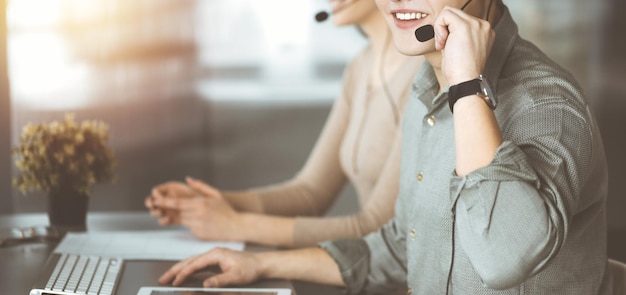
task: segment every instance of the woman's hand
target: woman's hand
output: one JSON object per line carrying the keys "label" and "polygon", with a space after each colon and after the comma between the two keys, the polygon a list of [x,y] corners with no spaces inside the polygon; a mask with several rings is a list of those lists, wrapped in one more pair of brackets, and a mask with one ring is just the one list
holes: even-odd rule
{"label": "woman's hand", "polygon": [[174,265],[159,278],[158,282],[161,284],[166,284],[171,282],[173,286],[179,286],[184,280],[195,272],[209,266],[218,265],[223,272],[204,280],[203,286],[215,288],[230,285],[238,285],[251,283],[261,277],[261,265],[260,260],[255,253],[242,252],[219,248],[217,248],[206,253],[194,256],[184,260]]}
{"label": "woman's hand", "polygon": [[483,71],[495,39],[495,32],[491,29],[491,25],[488,21],[474,17],[458,9],[450,7],[445,7],[434,22],[435,36],[435,43],[436,49],[442,51],[442,70],[450,86],[454,85],[477,78]]}
{"label": "woman's hand", "polygon": [[150,195],[145,199],[145,206],[149,209],[151,216],[159,218],[159,224],[165,226],[165,225],[178,224],[180,223],[180,215],[178,210],[168,210],[157,205],[157,202],[165,198],[172,199],[190,199],[197,195],[197,192],[196,192],[184,183],[180,182],[167,182],[153,188]]}
{"label": "woman's hand", "polygon": [[203,182],[188,177],[186,181],[192,197],[180,197],[170,198],[166,197],[160,198],[154,198],[153,202],[155,206],[167,212],[175,212],[170,215],[176,216],[176,221],[188,228],[195,237],[205,240],[217,240],[242,241],[242,221],[239,213],[233,209],[218,190]]}

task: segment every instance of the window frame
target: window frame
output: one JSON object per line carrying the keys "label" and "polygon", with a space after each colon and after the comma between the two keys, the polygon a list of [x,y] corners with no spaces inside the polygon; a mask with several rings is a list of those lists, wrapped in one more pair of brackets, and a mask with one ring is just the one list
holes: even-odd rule
{"label": "window frame", "polygon": [[12,122],[11,115],[12,111],[10,95],[8,72],[7,30],[7,0],[0,0],[0,37],[0,66],[0,214],[4,214],[13,213],[14,210],[12,202],[12,165],[11,148],[12,138],[11,134]]}

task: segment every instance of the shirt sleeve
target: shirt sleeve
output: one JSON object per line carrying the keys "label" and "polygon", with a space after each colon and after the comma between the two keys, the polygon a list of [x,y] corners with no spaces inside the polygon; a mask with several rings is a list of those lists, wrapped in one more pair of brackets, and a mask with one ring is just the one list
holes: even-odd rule
{"label": "shirt sleeve", "polygon": [[294,242],[297,247],[314,245],[320,241],[331,240],[341,238],[357,238],[362,237],[377,230],[394,216],[394,208],[398,191],[398,185],[400,169],[401,145],[402,145],[401,132],[398,128],[394,141],[391,152],[370,195],[367,199],[367,203],[363,204],[362,209],[357,213],[352,215],[337,217],[319,217],[315,218],[309,217],[298,217],[296,221],[294,237]]}
{"label": "shirt sleeve", "polygon": [[453,176],[451,182],[451,197],[455,208],[458,237],[474,268],[488,287],[496,289],[508,288],[519,284],[540,271],[547,262],[558,253],[560,247],[566,238],[574,215],[582,204],[581,192],[589,174],[593,143],[592,121],[589,113],[559,98],[519,112],[502,131],[505,141],[498,149],[492,163],[463,177]]}
{"label": "shirt sleeve", "polygon": [[378,231],[360,239],[345,239],[320,243],[321,247],[326,250],[338,265],[348,294],[388,294],[407,284],[406,244],[406,238],[393,218]]}
{"label": "shirt sleeve", "polygon": [[299,216],[322,216],[332,204],[347,181],[347,177],[340,166],[340,149],[349,121],[351,110],[351,103],[349,89],[352,89],[353,75],[358,64],[357,59],[349,65],[344,74],[342,92],[333,105],[321,133],[304,166],[292,179],[276,184],[250,189],[246,191],[224,191],[223,195],[237,210],[292,217]]}
{"label": "shirt sleeve", "polygon": [[282,183],[261,188],[255,190],[262,204],[263,213],[287,216],[322,216],[332,204],[347,181],[347,177],[340,166],[340,147],[348,124],[350,113],[350,106],[344,90],[343,95],[335,102],[323,129],[310,155],[300,172],[292,179]]}

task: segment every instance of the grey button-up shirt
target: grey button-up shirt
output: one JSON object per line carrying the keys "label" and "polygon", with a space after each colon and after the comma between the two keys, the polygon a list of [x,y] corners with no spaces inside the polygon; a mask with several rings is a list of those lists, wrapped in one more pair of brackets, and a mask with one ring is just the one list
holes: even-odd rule
{"label": "grey button-up shirt", "polygon": [[437,94],[438,84],[432,68],[427,62],[417,74],[404,118],[400,190],[393,219],[377,232],[360,239],[327,242],[320,244],[337,261],[349,293],[387,293],[402,286],[414,294],[603,294],[608,292],[610,278],[607,274],[605,201],[607,190],[607,167],[600,134],[580,88],[569,74],[549,59],[534,46],[518,36],[517,27],[507,9],[495,28],[496,40],[486,65],[485,74],[499,100],[499,107],[494,111],[504,139],[490,164],[463,177],[455,176],[455,147],[453,130],[453,118],[447,104],[447,91]]}

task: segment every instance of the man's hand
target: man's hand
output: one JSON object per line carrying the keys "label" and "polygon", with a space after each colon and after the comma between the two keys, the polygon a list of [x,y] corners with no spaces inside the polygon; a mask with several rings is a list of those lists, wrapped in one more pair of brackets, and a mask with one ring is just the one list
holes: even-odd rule
{"label": "man's hand", "polygon": [[160,277],[158,281],[161,284],[166,284],[171,282],[173,286],[178,286],[188,277],[197,271],[212,265],[217,265],[221,268],[222,272],[203,281],[203,286],[215,288],[230,285],[239,285],[251,283],[262,276],[260,259],[253,253],[234,251],[226,249],[218,248],[203,254],[193,256],[178,263],[173,266]]}
{"label": "man's hand", "polygon": [[445,7],[434,22],[435,36],[435,48],[442,51],[442,70],[450,86],[458,84],[478,77],[483,71],[495,39],[495,32],[491,29],[491,25],[487,21],[472,16],[458,9],[450,7]]}
{"label": "man's hand", "polygon": [[339,268],[331,256],[324,250],[318,247],[285,251],[261,252],[243,252],[217,248],[203,254],[197,255],[182,261],[174,265],[159,278],[158,283],[163,284],[170,283],[174,286],[179,286],[187,278],[195,272],[210,266],[218,265],[223,272],[206,279],[203,283],[203,287],[221,287],[229,285],[239,285],[251,283],[261,278],[275,279],[298,280],[328,285],[345,286]]}
{"label": "man's hand", "polygon": [[190,193],[181,194],[185,197],[163,198],[154,198],[153,203],[155,206],[167,212],[177,212],[169,215],[176,215],[176,221],[188,228],[195,237],[205,240],[214,240],[241,241],[243,224],[239,213],[233,209],[218,190],[205,183],[191,178],[187,178],[187,183]]}

